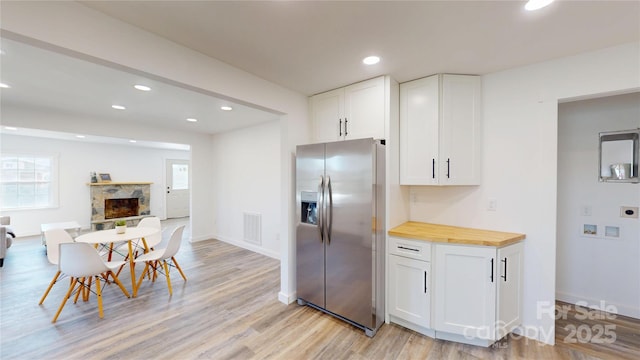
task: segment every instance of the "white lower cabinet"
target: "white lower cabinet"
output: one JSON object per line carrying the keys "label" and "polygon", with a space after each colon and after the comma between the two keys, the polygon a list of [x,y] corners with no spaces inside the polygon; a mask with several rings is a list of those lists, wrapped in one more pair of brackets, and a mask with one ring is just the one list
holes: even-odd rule
{"label": "white lower cabinet", "polygon": [[429,282],[430,270],[430,263],[425,261],[419,261],[395,255],[390,255],[389,260],[389,276],[390,280],[389,307],[389,314],[397,319],[401,319],[424,328],[429,328],[431,324],[430,319],[430,296],[431,290]]}
{"label": "white lower cabinet", "polygon": [[390,321],[424,334],[433,336],[433,330],[431,330],[431,268],[430,264],[431,256],[431,243],[422,241],[394,238],[390,238],[389,245],[389,258],[388,305]]}
{"label": "white lower cabinet", "polygon": [[434,294],[434,326],[436,337],[488,346],[511,331],[521,323],[522,295],[522,255],[523,243],[517,243],[500,248],[493,247],[439,244],[435,245]]}
{"label": "white lower cabinet", "polygon": [[488,346],[500,339],[521,324],[523,259],[523,242],[499,248],[491,246],[462,245],[396,238],[390,237],[389,242],[388,290],[389,320],[423,334],[442,339],[484,346]]}

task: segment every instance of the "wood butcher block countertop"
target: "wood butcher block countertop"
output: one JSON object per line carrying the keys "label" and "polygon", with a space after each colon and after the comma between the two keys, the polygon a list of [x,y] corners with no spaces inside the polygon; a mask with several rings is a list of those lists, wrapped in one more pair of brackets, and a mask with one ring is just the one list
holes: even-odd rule
{"label": "wood butcher block countertop", "polygon": [[390,236],[437,242],[501,247],[515,243],[525,239],[525,234],[503,232],[477,229],[435,224],[416,222],[409,221],[388,231]]}

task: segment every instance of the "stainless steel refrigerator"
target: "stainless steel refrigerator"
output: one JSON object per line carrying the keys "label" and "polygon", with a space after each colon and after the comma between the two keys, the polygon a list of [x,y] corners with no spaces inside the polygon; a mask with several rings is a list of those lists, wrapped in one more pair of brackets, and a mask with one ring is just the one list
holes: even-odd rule
{"label": "stainless steel refrigerator", "polygon": [[296,246],[297,295],[299,305],[308,305],[344,320],[364,330],[367,336],[373,337],[384,321],[385,189],[385,155],[384,146],[371,138],[298,146],[296,152],[296,199],[297,203]]}

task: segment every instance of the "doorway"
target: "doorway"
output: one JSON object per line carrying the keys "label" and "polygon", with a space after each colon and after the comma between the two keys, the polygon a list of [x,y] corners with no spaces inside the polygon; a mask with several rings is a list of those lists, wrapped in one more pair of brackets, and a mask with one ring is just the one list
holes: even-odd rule
{"label": "doorway", "polygon": [[189,160],[166,159],[166,218],[180,218],[189,216],[190,206],[190,197]]}
{"label": "doorway", "polygon": [[640,127],[640,93],[630,93],[562,103],[558,107],[557,253],[556,260],[556,299],[571,304],[583,304],[583,307],[598,309],[640,319],[640,224],[637,218],[626,217],[621,209],[628,207],[637,207],[640,202],[639,184],[606,182],[599,181],[601,170],[599,163],[599,133],[603,132],[636,129]]}

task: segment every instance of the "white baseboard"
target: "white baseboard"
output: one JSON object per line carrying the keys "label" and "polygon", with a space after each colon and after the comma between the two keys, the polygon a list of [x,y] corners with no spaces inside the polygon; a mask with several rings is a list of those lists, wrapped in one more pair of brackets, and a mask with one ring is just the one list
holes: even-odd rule
{"label": "white baseboard", "polygon": [[[617,314],[632,317],[640,320],[640,308],[632,306],[626,304],[622,304],[611,301],[604,299],[599,299],[591,298],[563,292],[556,292],[556,299],[562,301],[573,304],[580,302],[585,302],[590,305],[585,307],[597,306],[597,307],[601,306],[601,301],[607,307],[613,305],[617,310]],[[608,309],[600,309],[605,311]]]}
{"label": "white baseboard", "polygon": [[297,300],[297,296],[296,293],[293,293],[288,295],[282,292],[279,292],[278,295],[278,300],[283,303],[288,305],[289,304],[290,304]]}
{"label": "white baseboard", "polygon": [[218,235],[214,235],[212,238],[243,248],[275,259],[280,260],[280,253],[270,250],[242,241]]}
{"label": "white baseboard", "polygon": [[202,241],[207,240],[213,239],[215,238],[214,235],[203,235],[199,236],[192,236],[189,241],[193,243],[194,242]]}

